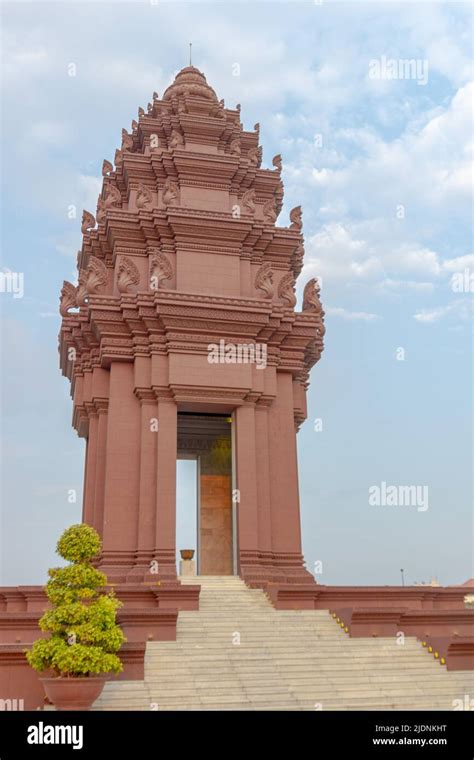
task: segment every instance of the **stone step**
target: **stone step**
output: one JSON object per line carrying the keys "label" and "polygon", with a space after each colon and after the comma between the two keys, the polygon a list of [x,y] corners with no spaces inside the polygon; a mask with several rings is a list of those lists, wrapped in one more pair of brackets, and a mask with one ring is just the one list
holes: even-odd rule
{"label": "stone step", "polygon": [[[147,685],[151,694],[161,694],[167,696],[175,696],[188,694],[190,690],[197,693],[205,692],[209,693],[220,692],[228,694],[238,691],[244,691],[250,693],[290,691],[302,696],[313,695],[350,695],[354,696],[375,695],[426,695],[427,691],[426,686],[423,681],[408,683],[366,683],[362,684],[357,682],[349,683],[330,684],[301,682],[287,678],[264,680],[233,679],[229,677],[217,680],[190,680],[181,684],[169,685],[162,684],[160,680],[147,679]],[[447,695],[452,694],[452,686],[448,683],[430,683],[429,693],[433,695]]]}
{"label": "stone step", "polygon": [[[233,678],[255,678],[260,679],[268,676],[278,678],[284,677],[295,680],[304,679],[310,679],[314,682],[319,683],[355,682],[360,683],[368,682],[373,683],[380,681],[391,683],[399,677],[403,680],[421,681],[426,677],[430,679],[430,683],[434,683],[445,676],[441,670],[435,673],[420,669],[409,671],[395,671],[391,669],[368,671],[361,670],[348,672],[342,669],[338,670],[316,671],[277,667],[270,664],[268,667],[234,667],[230,665],[209,669],[209,665],[201,665],[179,668],[172,666],[155,667],[155,668],[146,667],[146,680],[163,679],[170,680],[174,677],[176,681],[185,680],[187,676],[194,679],[211,677],[224,677],[228,674]],[[472,680],[459,680],[451,679],[448,673],[447,680],[455,689],[467,688],[472,690],[473,685]]]}
{"label": "stone step", "polygon": [[[308,651],[303,648],[296,648],[290,652],[284,647],[265,650],[261,648],[241,645],[240,647],[225,646],[227,648],[206,646],[200,647],[188,647],[166,654],[168,661],[181,662],[185,656],[192,662],[199,661],[212,663],[241,659],[254,662],[261,660],[266,661],[278,658],[281,662],[286,664],[300,662],[322,669],[329,668],[343,664],[347,666],[353,664],[362,667],[369,665],[375,665],[398,661],[406,666],[413,664],[421,665],[417,652],[388,655],[383,652],[366,654],[349,652],[334,653],[317,653],[312,650]],[[441,667],[438,661],[424,656],[426,666]],[[159,658],[159,654],[150,654],[146,661],[153,662],[153,658]],[[357,662],[353,662],[356,656]]]}
{"label": "stone step", "polygon": [[[243,616],[222,616],[217,618],[213,616],[194,620],[190,618],[186,619],[178,618],[178,628],[182,633],[202,630],[212,632],[235,626],[262,634],[285,632],[291,633],[306,632],[312,632],[332,636],[340,632],[341,637],[350,637],[340,628],[336,628],[332,623],[320,622],[293,621],[269,620],[267,616],[257,618],[241,615]],[[394,641],[396,637],[389,639]],[[193,629],[189,627],[194,624]],[[405,637],[411,639],[416,637]],[[373,639],[377,641],[378,637]]]}
{"label": "stone step", "polygon": [[260,599],[251,601],[243,599],[239,602],[235,594],[231,594],[227,600],[221,597],[211,598],[200,597],[200,610],[184,610],[182,614],[199,616],[200,612],[220,606],[224,609],[232,610],[233,608],[244,609],[251,611],[254,610],[267,611],[270,616],[291,619],[291,617],[297,617],[303,619],[313,619],[326,618],[336,622],[328,610],[277,610],[268,602],[263,603]]}
{"label": "stone step", "polygon": [[146,682],[161,682],[179,684],[185,683],[189,680],[196,682],[211,680],[226,680],[251,682],[255,680],[261,682],[270,679],[276,682],[285,678],[287,682],[302,683],[329,684],[333,686],[340,684],[368,684],[375,685],[381,683],[391,684],[396,683],[423,683],[428,679],[429,684],[446,683],[454,690],[459,691],[474,692],[472,681],[454,681],[450,679],[444,681],[436,674],[417,671],[410,674],[405,673],[398,675],[392,671],[380,672],[364,678],[364,671],[346,673],[339,671],[336,675],[331,671],[327,671],[327,675],[321,673],[308,671],[306,674],[301,671],[284,668],[278,668],[270,666],[266,668],[245,668],[221,667],[216,669],[201,666],[181,669],[174,668],[158,668],[154,669],[146,668]]}
{"label": "stone step", "polygon": [[310,711],[321,710],[327,711],[334,710],[356,710],[360,711],[377,710],[395,710],[399,709],[419,711],[448,710],[452,709],[452,704],[450,700],[442,699],[417,699],[409,698],[405,700],[388,698],[377,698],[373,700],[335,699],[323,701],[319,700],[309,700],[273,699],[269,700],[263,694],[261,699],[249,699],[243,698],[236,700],[233,696],[227,699],[221,698],[174,700],[164,702],[154,701],[149,702],[143,701],[131,702],[124,700],[112,700],[101,705],[97,702],[94,709],[111,710],[132,710],[155,711],[159,712],[171,710],[223,710],[227,709],[244,710],[306,710]]}
{"label": "stone step", "polygon": [[274,670],[282,670],[286,672],[308,674],[314,677],[326,678],[332,674],[336,676],[340,674],[360,678],[364,673],[369,677],[379,674],[384,677],[388,674],[405,674],[407,677],[426,674],[430,677],[438,674],[449,679],[451,683],[473,683],[471,672],[465,675],[461,672],[447,672],[445,668],[434,661],[421,662],[413,661],[408,667],[403,667],[403,663],[392,660],[376,664],[347,663],[339,660],[332,666],[325,667],[320,664],[309,663],[304,660],[283,662],[278,658],[266,658],[242,660],[238,658],[222,658],[188,659],[184,657],[177,659],[173,657],[150,661],[146,661],[145,665],[148,673],[156,670],[161,672],[166,669],[178,672],[188,669],[202,670],[212,665],[213,672],[230,666],[235,672],[262,672],[270,667]]}
{"label": "stone step", "polygon": [[[452,709],[453,705],[451,695],[413,694],[407,693],[399,695],[362,695],[354,696],[343,694],[338,697],[334,692],[327,696],[321,694],[302,697],[297,700],[290,693],[282,696],[279,692],[277,702],[284,705],[290,702],[299,704],[300,709],[315,709],[315,705],[321,705],[323,709],[434,709]],[[263,693],[253,695],[247,694],[218,694],[217,697],[209,694],[204,696],[190,690],[184,696],[150,691],[149,698],[128,697],[126,693],[112,696],[106,693],[96,702],[96,707],[105,707],[113,703],[116,709],[133,709],[133,705],[137,705],[136,709],[178,709],[205,704],[209,707],[229,706],[231,701],[235,706],[245,704],[264,710],[263,704],[266,700],[274,707],[278,709],[273,691],[271,700]]]}
{"label": "stone step", "polygon": [[[396,645],[394,641],[372,645],[365,639],[358,641],[335,638],[335,640],[309,637],[309,641],[304,638],[284,637],[252,638],[236,631],[228,631],[215,636],[200,635],[193,637],[178,637],[176,642],[149,642],[154,647],[150,651],[163,653],[174,650],[191,650],[195,648],[221,648],[224,653],[229,649],[236,651],[252,648],[260,650],[271,651],[285,648],[288,652],[288,646],[293,643],[296,651],[304,650],[309,654],[324,656],[332,653],[337,656],[345,652],[349,657],[362,656],[366,653],[377,655],[410,656],[423,657],[426,661],[437,659],[420,646],[406,644],[403,648]],[[240,637],[240,644],[236,637],[238,633]]]}
{"label": "stone step", "polygon": [[[295,631],[302,630],[318,632],[350,638],[340,626],[335,626],[332,622],[326,621],[299,620],[283,621],[264,615],[256,617],[245,614],[227,615],[204,615],[199,618],[184,618],[180,614],[178,618],[178,629],[192,631],[191,625],[197,628],[213,629],[217,630],[226,626],[245,626],[254,630],[271,631],[275,629],[283,631]],[[394,637],[374,637],[374,641],[384,638],[394,640]],[[411,635],[405,639],[415,639]]]}
{"label": "stone step", "polygon": [[178,635],[177,640],[181,642],[188,642],[213,639],[219,641],[222,637],[231,636],[237,633],[243,638],[257,642],[265,642],[274,643],[281,642],[288,643],[296,639],[306,643],[308,649],[313,644],[340,647],[347,647],[347,641],[352,649],[361,648],[375,649],[384,647],[404,651],[412,649],[422,650],[421,644],[414,639],[405,639],[405,644],[402,646],[398,644],[396,639],[378,640],[373,641],[364,638],[352,639],[344,635],[338,636],[330,633],[316,632],[310,629],[306,630],[285,631],[283,628],[280,633],[277,627],[269,630],[257,631],[237,625],[221,626],[213,630],[209,628],[197,628],[192,631],[185,630],[178,626]]}
{"label": "stone step", "polygon": [[178,620],[183,623],[187,624],[193,622],[196,624],[204,624],[214,622],[218,622],[240,620],[252,622],[258,622],[268,626],[272,624],[278,624],[283,626],[300,625],[329,628],[333,630],[342,629],[330,616],[318,617],[302,617],[292,616],[285,619],[277,615],[270,614],[265,610],[256,609],[252,611],[245,607],[241,609],[237,609],[224,608],[220,611],[202,609],[201,613],[193,612],[186,614],[180,612]]}
{"label": "stone step", "polygon": [[[394,637],[350,639],[326,610],[276,611],[262,591],[248,588],[240,578],[227,576],[182,579],[184,585],[201,585],[200,610],[179,613],[176,642],[148,642],[145,658],[145,682],[109,681],[96,705],[95,709],[181,710],[316,710],[320,704],[324,709],[351,710],[433,710],[452,709],[453,700],[474,692],[473,674],[469,672],[449,673],[423,649],[415,637],[406,638],[404,646],[399,646]],[[240,633],[240,645],[233,644],[234,632]]]}
{"label": "stone step", "polygon": [[[299,651],[296,649],[290,653],[284,649],[270,651],[261,649],[241,646],[237,653],[228,646],[225,651],[218,647],[186,648],[166,656],[166,662],[176,665],[187,660],[191,664],[201,663],[206,664],[212,663],[216,664],[228,662],[234,665],[238,663],[256,665],[257,663],[280,662],[286,667],[290,665],[304,665],[309,668],[322,672],[339,667],[349,668],[353,665],[357,670],[370,667],[374,668],[384,664],[404,665],[407,669],[416,666],[430,672],[442,667],[437,660],[427,658],[424,662],[420,662],[416,654],[410,654],[392,656],[385,653],[355,656],[345,653],[339,654],[316,655],[312,652]],[[150,666],[161,663],[165,658],[151,654],[145,661]]]}
{"label": "stone step", "polygon": [[[424,672],[416,674],[397,671],[389,671],[380,676],[380,674],[366,675],[359,673],[355,675],[340,671],[336,674],[321,675],[316,673],[286,670],[276,672],[272,669],[257,674],[251,669],[245,671],[232,669],[228,682],[232,683],[243,677],[250,683],[269,680],[274,681],[275,677],[284,678],[290,683],[294,682],[337,686],[347,684],[373,685],[382,682],[390,685],[394,683],[423,683]],[[185,683],[189,680],[199,683],[215,683],[215,675],[213,671],[212,677],[204,671],[202,675],[188,669],[182,671],[174,669],[153,670],[147,669],[147,683],[159,683],[168,688]],[[430,684],[448,684],[451,688],[453,683],[449,676],[446,680],[446,673],[440,670],[439,672],[430,674]],[[472,681],[457,681],[458,689],[471,689],[474,685]],[[220,680],[225,680],[227,677],[224,671]]]}

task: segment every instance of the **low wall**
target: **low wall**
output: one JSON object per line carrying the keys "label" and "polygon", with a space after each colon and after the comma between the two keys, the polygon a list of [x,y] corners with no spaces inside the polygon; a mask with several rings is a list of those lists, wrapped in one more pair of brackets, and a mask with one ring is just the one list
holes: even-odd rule
{"label": "low wall", "polygon": [[[26,660],[24,651],[26,647],[22,644],[0,644],[0,681],[1,685],[0,702],[0,710],[36,710],[42,708],[45,703],[45,696],[40,677],[47,674],[39,674],[33,670]],[[125,643],[118,654],[123,664],[123,672],[110,678],[120,680],[144,680],[144,661],[146,645],[144,642]]]}
{"label": "low wall", "polygon": [[[39,675],[27,664],[25,652],[37,638],[48,635],[40,631],[38,623],[40,617],[49,604],[42,586],[19,586],[15,587],[0,587],[0,709],[17,709],[34,710],[43,706],[44,694]],[[123,630],[127,640],[119,654],[124,666],[123,672],[114,678],[129,680],[142,680],[144,676],[144,656],[147,641],[175,641],[179,609],[190,610],[199,608],[200,585],[183,586],[179,583],[157,584],[112,584],[106,588],[113,588],[117,596],[124,604],[117,614],[117,620]]]}

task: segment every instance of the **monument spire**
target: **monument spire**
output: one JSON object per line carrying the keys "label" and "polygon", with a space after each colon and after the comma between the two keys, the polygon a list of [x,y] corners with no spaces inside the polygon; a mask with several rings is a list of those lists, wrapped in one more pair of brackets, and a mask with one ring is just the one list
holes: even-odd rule
{"label": "monument spire", "polygon": [[192,66],[192,42],[190,42],[189,45],[189,66]]}

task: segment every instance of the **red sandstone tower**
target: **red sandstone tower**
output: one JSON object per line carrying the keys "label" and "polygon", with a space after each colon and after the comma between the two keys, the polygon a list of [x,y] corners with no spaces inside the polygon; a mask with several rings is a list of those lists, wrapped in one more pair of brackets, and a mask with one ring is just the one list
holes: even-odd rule
{"label": "red sandstone tower", "polygon": [[160,100],[157,94],[132,124],[132,134],[122,129],[122,144],[115,156],[115,166],[104,160],[103,186],[95,217],[85,210],[82,222],[83,244],[78,256],[78,286],[65,282],[61,294],[60,362],[63,373],[70,379],[74,403],[73,424],[79,435],[87,439],[83,518],[103,536],[101,567],[114,582],[176,582],[176,460],[183,455],[199,461],[198,538],[198,572],[205,574],[238,574],[253,585],[314,583],[312,575],[304,569],[301,544],[296,445],[297,428],[306,417],[306,393],[309,371],[323,351],[324,317],[315,280],[306,285],[301,313],[296,311],[295,281],[301,271],[304,253],[300,207],[291,210],[289,227],[275,226],[282,205],[281,156],[274,156],[272,169],[261,168],[258,123],[253,132],[243,131],[239,109],[226,109],[200,71],[191,66],[182,70]]}

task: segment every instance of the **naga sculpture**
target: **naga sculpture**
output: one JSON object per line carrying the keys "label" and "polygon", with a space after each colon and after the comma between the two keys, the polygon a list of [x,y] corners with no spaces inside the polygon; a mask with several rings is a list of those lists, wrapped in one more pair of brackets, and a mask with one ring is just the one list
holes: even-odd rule
{"label": "naga sculpture", "polygon": [[278,297],[285,302],[285,304],[288,308],[293,309],[296,304],[296,296],[294,290],[295,285],[293,276],[292,272],[289,272],[284,275],[280,281],[278,288]]}
{"label": "naga sculpture", "polygon": [[171,279],[173,272],[171,265],[168,259],[165,255],[159,248],[152,248],[150,251],[150,279],[151,289],[155,290],[163,286],[164,281]]}
{"label": "naga sculpture", "polygon": [[257,272],[255,279],[255,288],[263,292],[263,298],[268,299],[272,299],[274,293],[273,278],[273,272],[269,262],[263,264]]}
{"label": "naga sculpture", "polygon": [[178,203],[179,189],[178,185],[175,181],[169,178],[165,182],[163,188],[163,192],[162,199],[165,206],[171,205],[175,205]]}
{"label": "naga sculpture", "polygon": [[122,257],[118,267],[117,286],[120,293],[125,293],[129,292],[133,286],[138,284],[140,279],[139,272],[135,264],[130,257]]}
{"label": "naga sculpture", "polygon": [[245,192],[242,197],[242,205],[247,214],[255,214],[255,189],[250,189]]}
{"label": "naga sculpture", "polygon": [[96,226],[96,222],[95,218],[91,213],[86,210],[83,210],[81,229],[82,234],[85,234]]}
{"label": "naga sculpture", "polygon": [[152,193],[149,188],[140,183],[138,187],[136,199],[136,205],[138,209],[146,209],[147,206],[151,206],[153,202],[153,198]]}
{"label": "naga sculpture", "polygon": [[90,256],[88,261],[86,287],[87,293],[90,295],[96,294],[100,291],[105,289],[107,282],[107,269],[105,265],[101,260],[94,256]]}
{"label": "naga sculpture", "polygon": [[61,290],[60,301],[60,315],[64,317],[68,316],[69,309],[77,307],[76,300],[77,288],[73,284],[68,281],[64,281],[63,286]]}
{"label": "naga sculpture", "polygon": [[302,227],[302,211],[301,206],[297,206],[291,210],[290,215],[290,229],[295,229],[293,230],[301,231]]}

